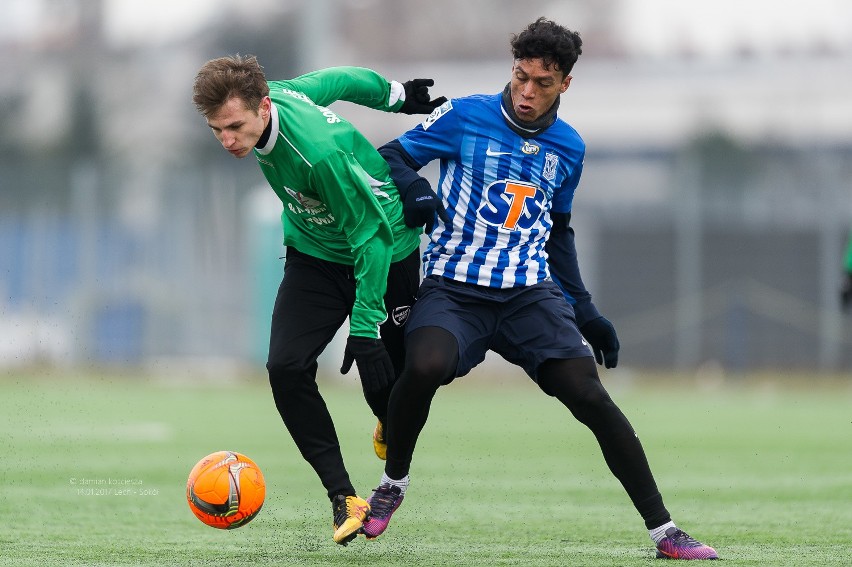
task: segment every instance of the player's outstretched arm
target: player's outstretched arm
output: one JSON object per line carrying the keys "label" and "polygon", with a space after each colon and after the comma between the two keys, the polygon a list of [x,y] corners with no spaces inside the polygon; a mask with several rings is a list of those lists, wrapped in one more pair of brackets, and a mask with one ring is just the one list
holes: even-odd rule
{"label": "player's outstretched arm", "polygon": [[387,112],[401,112],[409,114],[427,114],[447,100],[443,96],[431,101],[428,88],[434,84],[433,79],[414,79],[401,83],[397,81],[390,81],[375,71],[364,67],[341,66],[314,71],[290,80],[269,82],[270,90],[285,89],[304,94],[318,106],[326,106],[340,100]]}
{"label": "player's outstretched arm", "polygon": [[591,300],[591,295],[586,289],[581,278],[574,240],[574,232],[570,224],[571,213],[555,213],[551,214],[553,225],[546,246],[549,267],[553,278],[560,287],[568,300],[574,307],[578,328],[592,348],[597,363],[611,369],[617,366],[620,346],[615,329],[611,322],[600,314]]}

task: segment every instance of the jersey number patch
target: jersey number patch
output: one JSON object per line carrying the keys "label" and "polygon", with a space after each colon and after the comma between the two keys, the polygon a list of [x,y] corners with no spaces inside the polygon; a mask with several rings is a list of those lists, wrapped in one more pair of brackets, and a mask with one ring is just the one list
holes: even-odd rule
{"label": "jersey number patch", "polygon": [[544,200],[544,194],[541,189],[533,185],[516,181],[501,180],[493,183],[486,189],[486,201],[480,208],[478,212],[481,218],[490,224],[500,226],[507,230],[528,229],[534,225],[542,213]]}

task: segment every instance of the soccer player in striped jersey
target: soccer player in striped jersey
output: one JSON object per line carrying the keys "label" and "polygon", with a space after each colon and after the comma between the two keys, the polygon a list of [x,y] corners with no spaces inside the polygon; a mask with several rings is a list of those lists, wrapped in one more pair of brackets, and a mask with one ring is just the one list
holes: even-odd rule
{"label": "soccer player in striped jersey", "polygon": [[402,330],[419,283],[419,231],[405,225],[398,191],[389,175],[389,166],[358,130],[326,106],[340,99],[388,112],[427,114],[446,99],[429,100],[430,79],[414,79],[403,84],[390,82],[369,69],[346,67],[326,69],[283,81],[268,81],[255,56],[235,56],[209,60],[198,72],[194,85],[193,101],[224,148],[238,159],[252,154],[283,206],[282,219],[286,257],[284,276],[274,305],[267,368],[275,405],[302,455],[315,470],[332,501],[334,542],[345,545],[357,535],[370,510],[368,504],[357,496],[344,465],[334,424],[316,383],[317,359],[349,316],[350,330],[341,371],[345,374],[355,361],[366,401],[380,423],[385,420],[391,386],[402,367],[404,346]]}
{"label": "soccer player in striped jersey", "polygon": [[[386,433],[387,450],[385,472],[369,500],[373,513],[362,528],[368,539],[382,534],[405,495],[414,448],[438,387],[468,373],[491,350],[522,369],[549,395],[563,403],[596,436],[606,461],[642,517],[661,558],[716,559],[716,552],[677,529],[664,505],[638,437],[599,379],[595,361],[610,369],[617,365],[619,344],[613,325],[597,311],[581,279],[570,221],[574,194],[583,168],[585,144],[576,131],[556,116],[561,94],[570,87],[572,67],[582,51],[579,35],[542,17],[512,39],[513,63],[510,82],[501,93],[457,98],[442,104],[421,124],[379,149],[389,163],[403,199],[407,223],[425,225],[430,239],[423,256],[425,277],[406,327],[406,365],[391,394]],[[437,194],[416,171],[433,160],[441,162]]]}

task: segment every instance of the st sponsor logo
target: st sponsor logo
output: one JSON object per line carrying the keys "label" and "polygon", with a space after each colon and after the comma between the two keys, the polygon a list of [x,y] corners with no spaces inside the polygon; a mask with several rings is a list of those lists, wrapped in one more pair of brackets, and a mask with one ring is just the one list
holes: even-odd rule
{"label": "st sponsor logo", "polygon": [[478,212],[482,219],[490,224],[500,226],[506,230],[527,229],[532,228],[538,220],[544,208],[545,194],[539,187],[525,182],[509,180],[502,180],[492,183],[486,190],[484,204],[479,208]]}

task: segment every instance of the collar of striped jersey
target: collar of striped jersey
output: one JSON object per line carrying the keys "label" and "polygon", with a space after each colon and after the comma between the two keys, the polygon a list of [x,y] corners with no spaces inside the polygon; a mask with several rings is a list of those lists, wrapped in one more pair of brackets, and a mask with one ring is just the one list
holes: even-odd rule
{"label": "collar of striped jersey", "polygon": [[534,137],[540,134],[555,122],[557,112],[560,102],[560,97],[557,97],[553,105],[540,117],[534,121],[530,122],[523,121],[519,119],[514,111],[511,95],[511,83],[507,83],[503,91],[502,96],[501,106],[503,117],[510,129],[519,135],[524,138],[529,138]]}
{"label": "collar of striped jersey", "polygon": [[[262,155],[267,155],[271,152],[275,145],[279,130],[279,121],[278,110],[274,102],[272,102],[270,112],[270,121],[260,139],[255,147],[255,151]],[[259,142],[265,138],[265,142],[262,147]]]}

